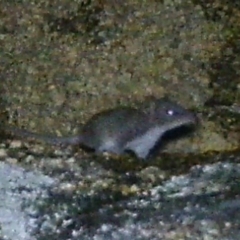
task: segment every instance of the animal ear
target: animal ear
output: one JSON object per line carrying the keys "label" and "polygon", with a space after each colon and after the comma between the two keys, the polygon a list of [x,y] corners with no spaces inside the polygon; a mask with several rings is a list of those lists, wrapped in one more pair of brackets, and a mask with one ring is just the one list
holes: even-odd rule
{"label": "animal ear", "polygon": [[151,117],[152,115],[153,114],[154,114],[156,106],[156,102],[159,100],[154,96],[152,95],[148,95],[148,97],[147,95],[141,103],[141,108],[145,109]]}
{"label": "animal ear", "polygon": [[153,95],[149,95],[145,97],[145,101],[149,102],[147,101],[154,101],[152,102],[160,100],[163,101],[170,101],[170,100],[169,96],[165,95],[161,97],[157,97]]}
{"label": "animal ear", "polygon": [[148,106],[148,107],[151,113],[152,110],[153,111],[154,111],[156,103],[159,99],[152,95],[149,95],[145,97],[144,102],[144,106]]}
{"label": "animal ear", "polygon": [[152,95],[149,95],[145,97],[145,100],[148,101],[153,101],[158,99],[156,97]]}

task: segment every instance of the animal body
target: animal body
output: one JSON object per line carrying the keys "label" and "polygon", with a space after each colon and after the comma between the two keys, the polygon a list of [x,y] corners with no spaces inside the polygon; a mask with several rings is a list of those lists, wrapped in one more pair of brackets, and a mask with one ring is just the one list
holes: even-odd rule
{"label": "animal body", "polygon": [[138,108],[128,107],[120,107],[100,112],[89,119],[80,129],[78,135],[70,137],[58,137],[42,135],[25,130],[13,127],[6,127],[5,132],[22,138],[31,138],[52,144],[63,145],[80,145],[94,150],[98,153],[107,152],[119,155],[131,150],[139,158],[146,159],[150,152],[166,132],[183,126],[194,125],[196,124],[196,118],[194,114],[180,105],[164,98],[161,99],[151,98],[141,103],[140,103]]}

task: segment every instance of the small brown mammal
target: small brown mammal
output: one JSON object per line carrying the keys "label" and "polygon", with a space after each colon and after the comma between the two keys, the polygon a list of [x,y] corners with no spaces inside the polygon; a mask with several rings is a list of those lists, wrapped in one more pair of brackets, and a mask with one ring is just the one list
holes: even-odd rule
{"label": "small brown mammal", "polygon": [[13,127],[7,127],[4,131],[11,135],[23,138],[32,138],[38,140],[47,142],[51,144],[64,145],[74,145],[78,144],[94,150],[98,153],[107,152],[120,155],[128,151],[132,151],[139,158],[146,159],[150,152],[165,133],[176,128],[183,127],[181,126],[195,125],[197,121],[196,116],[191,112],[180,105],[164,98],[159,99],[151,98],[139,104],[140,108],[126,107],[120,107],[103,111],[91,117],[80,130],[78,135],[70,137],[61,137],[47,136],[34,133],[21,129]]}

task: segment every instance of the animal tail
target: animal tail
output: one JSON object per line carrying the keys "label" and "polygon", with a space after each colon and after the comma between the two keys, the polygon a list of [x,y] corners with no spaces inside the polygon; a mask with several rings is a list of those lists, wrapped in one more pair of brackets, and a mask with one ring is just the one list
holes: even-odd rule
{"label": "animal tail", "polygon": [[76,145],[81,144],[82,140],[81,136],[74,136],[64,137],[52,136],[48,136],[36,133],[26,130],[10,126],[7,126],[6,130],[5,128],[4,130],[5,134],[12,136],[16,136],[17,137],[31,139],[44,142],[55,145]]}

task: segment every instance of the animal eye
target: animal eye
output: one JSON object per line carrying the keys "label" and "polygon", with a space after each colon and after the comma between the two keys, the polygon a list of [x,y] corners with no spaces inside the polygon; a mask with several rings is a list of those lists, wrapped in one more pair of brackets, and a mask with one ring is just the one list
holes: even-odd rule
{"label": "animal eye", "polygon": [[171,110],[167,110],[167,114],[171,116],[174,115],[175,112],[174,111],[170,109]]}

